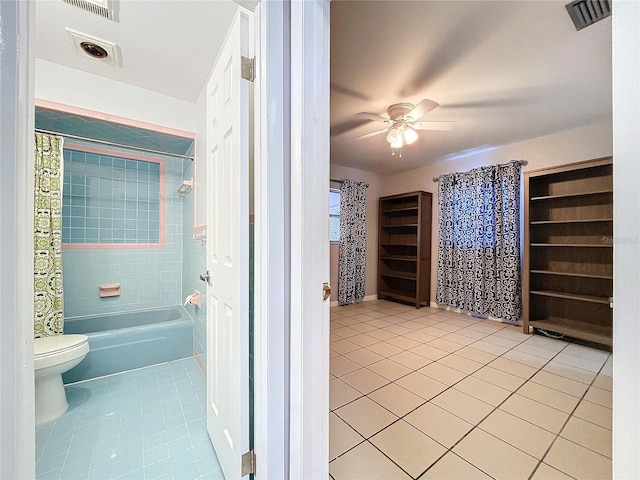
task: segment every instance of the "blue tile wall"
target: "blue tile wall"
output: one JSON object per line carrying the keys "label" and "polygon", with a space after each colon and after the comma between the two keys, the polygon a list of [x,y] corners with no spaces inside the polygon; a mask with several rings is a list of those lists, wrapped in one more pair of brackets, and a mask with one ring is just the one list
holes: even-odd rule
{"label": "blue tile wall", "polygon": [[[206,284],[199,279],[199,275],[206,271],[206,246],[198,240],[193,240],[194,214],[194,196],[192,191],[183,198],[183,265],[182,288],[182,298],[184,299],[197,289],[202,293],[201,306],[187,305],[185,308],[193,320],[194,324],[194,351],[201,361],[201,365],[206,365]],[[192,161],[184,161],[183,178],[188,179],[193,177],[194,166]]]}
{"label": "blue tile wall", "polygon": [[[128,311],[182,304],[183,236],[183,199],[175,191],[182,182],[183,160],[167,156],[162,157],[165,163],[165,247],[144,249],[136,248],[63,249],[64,308],[65,317]],[[98,293],[99,284],[121,283],[121,293],[118,297],[99,298]],[[125,212],[124,224],[134,227],[140,226],[140,230],[148,232],[149,228],[144,219],[128,218]],[[90,210],[91,215],[85,218],[85,222],[96,218]],[[63,199],[63,209],[75,206],[65,204]],[[138,236],[137,228],[132,228],[135,233],[131,238]],[[125,202],[127,198],[125,190]]]}
{"label": "blue tile wall", "polygon": [[62,241],[67,244],[90,243],[116,243],[120,244],[159,243],[160,239],[160,167],[158,163],[64,149],[64,180],[62,222]]}

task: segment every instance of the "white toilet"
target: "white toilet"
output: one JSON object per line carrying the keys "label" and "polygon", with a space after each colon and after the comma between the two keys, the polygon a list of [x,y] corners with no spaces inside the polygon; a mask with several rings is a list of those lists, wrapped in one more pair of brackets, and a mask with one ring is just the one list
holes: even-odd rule
{"label": "white toilet", "polygon": [[35,402],[36,426],[56,419],[67,411],[68,405],[62,379],[62,374],[80,363],[85,357],[89,351],[88,336],[79,334],[71,334],[69,335],[58,335],[34,339],[35,369]]}

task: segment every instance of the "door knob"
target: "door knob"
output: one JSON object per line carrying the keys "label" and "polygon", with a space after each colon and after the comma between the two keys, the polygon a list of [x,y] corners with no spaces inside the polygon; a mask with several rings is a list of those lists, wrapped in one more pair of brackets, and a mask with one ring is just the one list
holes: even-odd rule
{"label": "door knob", "polygon": [[326,282],[324,282],[323,285],[323,301],[325,301],[330,298],[331,294],[331,289],[330,285]]}
{"label": "door knob", "polygon": [[205,282],[210,283],[211,278],[210,274],[211,273],[207,270],[205,274],[200,274],[199,276],[200,280],[204,281]]}

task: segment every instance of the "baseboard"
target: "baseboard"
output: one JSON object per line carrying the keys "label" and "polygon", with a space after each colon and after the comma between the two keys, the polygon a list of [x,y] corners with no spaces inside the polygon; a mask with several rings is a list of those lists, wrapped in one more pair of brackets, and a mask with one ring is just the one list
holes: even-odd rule
{"label": "baseboard", "polygon": [[[363,301],[366,301],[377,300],[378,297],[377,294],[372,294],[374,295],[368,295],[363,298]],[[339,302],[337,301],[334,301],[330,302],[330,307],[339,306]]]}
{"label": "baseboard", "polygon": [[479,316],[467,311],[462,311],[461,309],[447,306],[448,305],[441,305],[434,301],[430,301],[430,307],[437,308],[439,309],[468,315],[474,318],[490,320],[511,325],[522,326],[521,320],[514,322],[509,321],[488,315],[486,316]]}

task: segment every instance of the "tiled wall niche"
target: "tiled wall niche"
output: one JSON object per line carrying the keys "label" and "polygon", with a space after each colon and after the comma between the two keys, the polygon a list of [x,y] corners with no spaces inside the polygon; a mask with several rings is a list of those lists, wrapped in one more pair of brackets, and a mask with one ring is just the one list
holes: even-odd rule
{"label": "tiled wall niche", "polygon": [[162,247],[164,240],[164,204],[165,164],[161,159],[68,144],[64,151],[63,227],[62,240],[66,248],[103,248],[128,246],[134,248]]}

